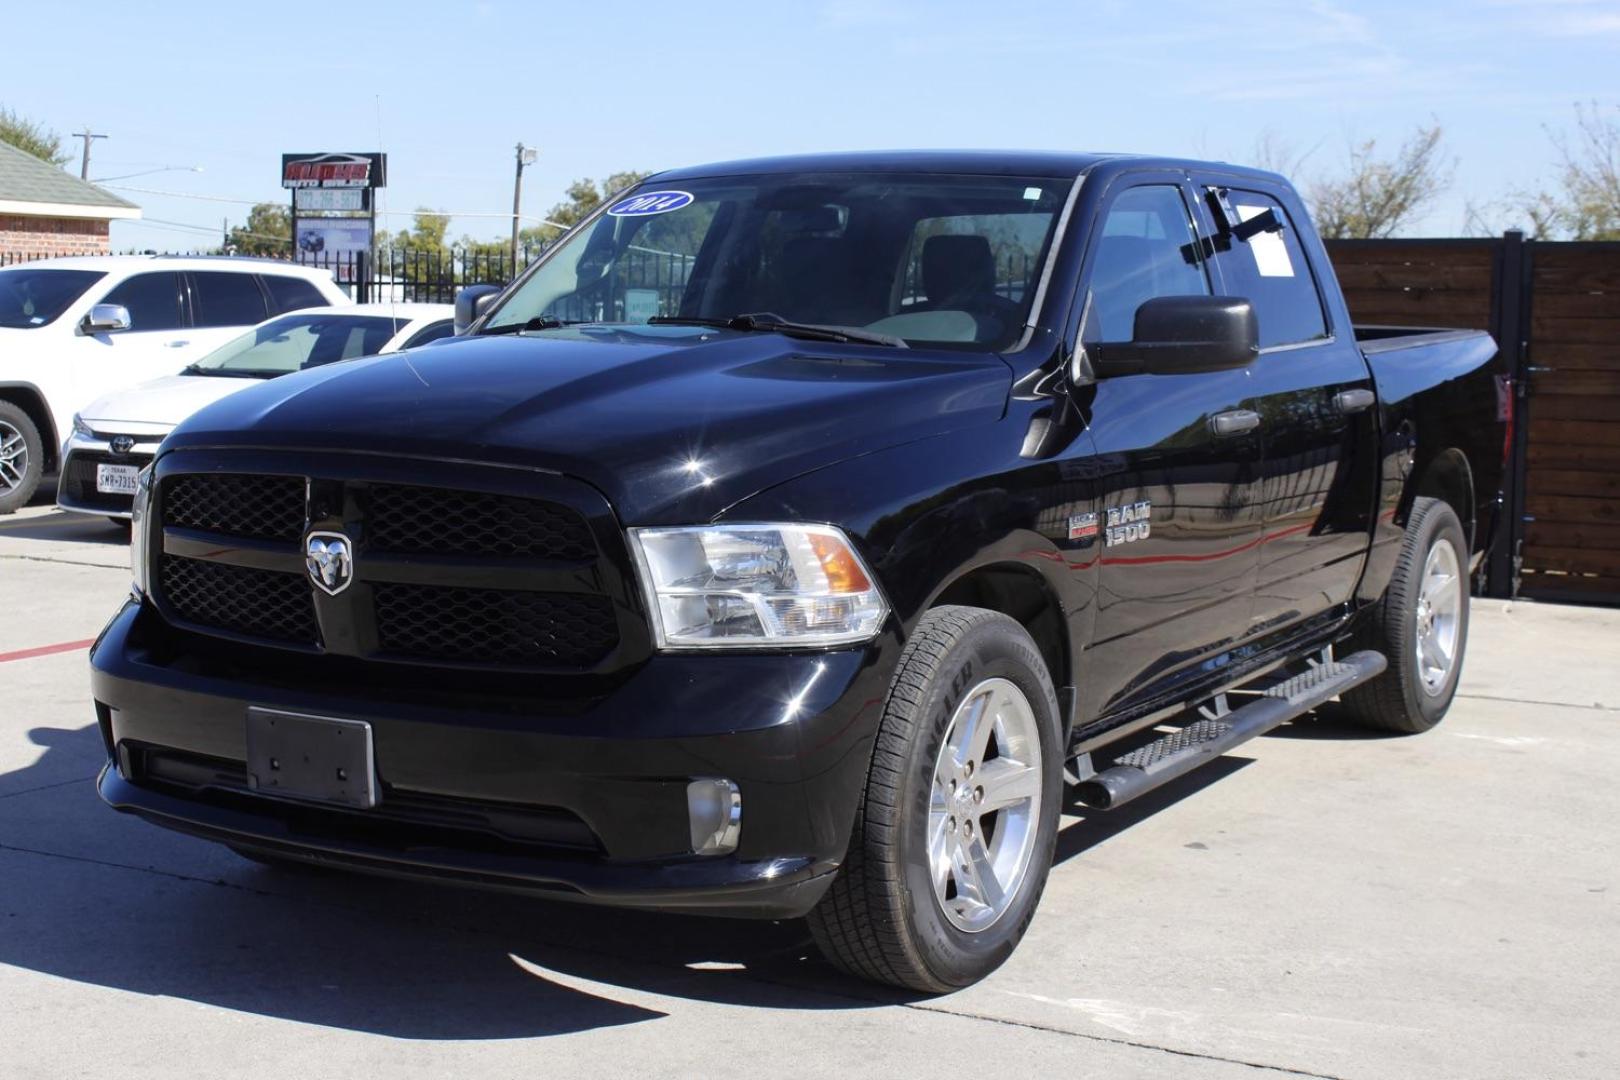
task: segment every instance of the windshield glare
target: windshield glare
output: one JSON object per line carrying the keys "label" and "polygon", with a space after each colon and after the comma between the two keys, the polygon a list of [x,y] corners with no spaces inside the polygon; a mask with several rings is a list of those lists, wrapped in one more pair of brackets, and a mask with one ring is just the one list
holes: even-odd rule
{"label": "windshield glare", "polygon": [[84,294],[91,285],[105,275],[101,271],[33,268],[24,267],[0,271],[0,327],[30,329],[48,325]]}
{"label": "windshield glare", "polygon": [[651,317],[724,319],[743,314],[770,314],[791,322],[866,329],[928,346],[998,350],[1016,341],[1026,323],[1035,286],[1070,181],[1052,178],[901,174],[835,174],[809,173],[649,182],[569,237],[492,313],[483,331],[514,327],[542,317],[571,322],[646,323]]}
{"label": "windshield glare", "polygon": [[378,316],[303,313],[282,317],[259,326],[209,354],[189,369],[201,374],[246,374],[275,376],[338,361],[375,354],[381,350],[407,320]]}

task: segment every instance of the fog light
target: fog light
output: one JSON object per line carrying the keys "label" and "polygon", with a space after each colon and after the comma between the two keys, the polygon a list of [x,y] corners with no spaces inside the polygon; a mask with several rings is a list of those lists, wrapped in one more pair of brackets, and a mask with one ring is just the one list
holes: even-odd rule
{"label": "fog light", "polygon": [[740,793],[736,784],[729,780],[717,778],[701,778],[688,783],[687,796],[692,851],[700,855],[720,855],[732,853],[737,847],[740,833],[741,813]]}

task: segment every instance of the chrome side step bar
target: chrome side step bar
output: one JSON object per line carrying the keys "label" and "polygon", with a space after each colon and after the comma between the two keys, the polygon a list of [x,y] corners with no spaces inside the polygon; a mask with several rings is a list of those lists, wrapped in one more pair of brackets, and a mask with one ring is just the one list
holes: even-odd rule
{"label": "chrome side step bar", "polygon": [[1381,674],[1388,666],[1384,654],[1364,650],[1335,661],[1316,664],[1309,670],[1265,689],[1259,697],[1235,709],[1205,711],[1202,719],[1115,759],[1113,764],[1077,784],[1077,796],[1088,808],[1113,809],[1202,765],[1231,749],[1284,723]]}

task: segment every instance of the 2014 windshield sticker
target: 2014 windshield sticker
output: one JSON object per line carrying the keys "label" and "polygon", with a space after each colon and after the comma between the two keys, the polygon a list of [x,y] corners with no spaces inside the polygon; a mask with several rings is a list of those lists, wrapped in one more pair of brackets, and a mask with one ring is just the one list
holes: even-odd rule
{"label": "2014 windshield sticker", "polygon": [[622,200],[605,211],[609,216],[622,217],[646,216],[665,213],[680,209],[694,202],[694,196],[689,192],[673,190],[639,193]]}

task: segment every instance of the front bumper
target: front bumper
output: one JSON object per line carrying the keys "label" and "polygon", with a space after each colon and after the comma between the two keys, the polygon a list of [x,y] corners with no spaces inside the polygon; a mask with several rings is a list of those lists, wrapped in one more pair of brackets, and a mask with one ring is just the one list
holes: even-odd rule
{"label": "front bumper", "polygon": [[[429,878],[608,904],[770,918],[798,917],[815,905],[844,856],[897,646],[891,635],[860,649],[790,654],[657,655],[617,682],[583,697],[552,696],[541,684],[480,694],[446,688],[439,692],[344,680],[255,679],[219,659],[195,652],[150,611],[131,601],[111,622],[91,652],[93,693],[109,760],[97,786],[107,804],[166,827],[246,849],[388,875]],[[382,798],[372,810],[352,810],[263,796],[245,787],[245,716],[251,704],[370,722]],[[685,791],[689,778],[726,777],[742,794],[741,844],[731,856],[691,855]]]}
{"label": "front bumper", "polygon": [[96,464],[128,465],[143,468],[152,462],[163,435],[147,433],[130,436],[134,445],[126,451],[115,451],[112,442],[118,433],[98,432],[93,437],[74,432],[63,446],[58,483],[57,506],[63,510],[126,519],[132,516],[133,495],[99,492],[96,486]]}

